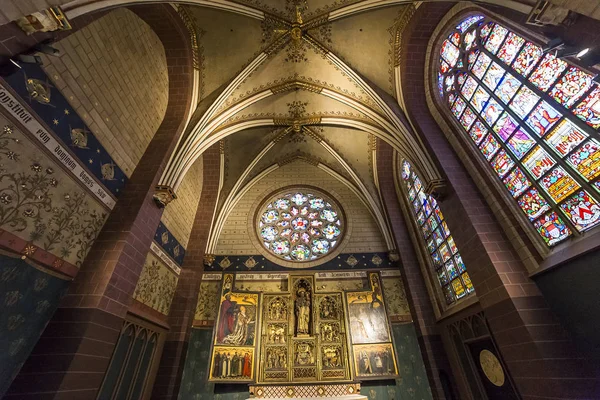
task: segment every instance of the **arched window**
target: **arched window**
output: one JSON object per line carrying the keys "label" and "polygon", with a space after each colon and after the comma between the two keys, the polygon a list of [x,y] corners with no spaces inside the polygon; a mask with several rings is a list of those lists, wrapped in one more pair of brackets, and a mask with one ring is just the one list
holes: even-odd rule
{"label": "arched window", "polygon": [[528,218],[547,245],[551,246],[600,224],[600,134],[600,89],[590,74],[550,53],[544,53],[541,47],[482,15],[471,15],[458,24],[443,43],[440,52],[438,78],[439,92],[456,120],[468,135],[516,203]]}
{"label": "arched window", "polygon": [[421,181],[406,159],[402,164],[402,177],[406,190],[406,194],[410,204],[431,259],[435,274],[441,287],[447,304],[450,305],[474,291],[469,275],[441,211],[435,199],[424,193]]}

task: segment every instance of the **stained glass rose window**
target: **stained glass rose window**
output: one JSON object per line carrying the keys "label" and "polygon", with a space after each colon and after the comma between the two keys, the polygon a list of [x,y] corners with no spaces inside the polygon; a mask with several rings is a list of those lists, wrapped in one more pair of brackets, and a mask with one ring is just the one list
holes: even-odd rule
{"label": "stained glass rose window", "polygon": [[329,254],[339,243],[344,231],[344,225],[339,207],[324,196],[310,191],[291,190],[274,197],[261,211],[258,216],[257,227],[259,239],[268,251],[278,257],[289,261],[302,262],[315,260]]}

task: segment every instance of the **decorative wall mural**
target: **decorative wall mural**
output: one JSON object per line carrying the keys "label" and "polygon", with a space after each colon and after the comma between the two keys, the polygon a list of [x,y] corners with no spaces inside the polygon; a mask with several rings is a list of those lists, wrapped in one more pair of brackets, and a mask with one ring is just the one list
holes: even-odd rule
{"label": "decorative wall mural", "polygon": [[202,280],[200,287],[195,314],[195,324],[205,325],[212,324],[216,321],[219,307],[219,295],[220,281],[206,281]]}
{"label": "decorative wall mural", "polygon": [[80,266],[95,240],[107,217],[106,209],[70,176],[64,171],[63,167],[48,156],[25,134],[0,113],[0,227],[72,264]]}
{"label": "decorative wall mural", "polygon": [[399,275],[396,277],[383,277],[382,281],[385,293],[386,304],[389,318],[393,322],[407,322],[412,320],[408,302],[401,277]]}
{"label": "decorative wall mural", "polygon": [[134,292],[133,298],[161,313],[168,316],[178,280],[178,276],[169,268],[153,253],[149,251],[146,258],[143,269]]}

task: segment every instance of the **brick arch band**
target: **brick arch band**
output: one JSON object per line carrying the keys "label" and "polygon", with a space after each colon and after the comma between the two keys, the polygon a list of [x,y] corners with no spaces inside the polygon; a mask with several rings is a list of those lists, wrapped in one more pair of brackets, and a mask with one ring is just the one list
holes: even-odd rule
{"label": "brick arch band", "polygon": [[[121,194],[118,201],[64,298],[20,372],[14,380],[5,398],[31,399],[40,398],[42,392],[48,398],[93,399],[101,385],[124,319],[132,304],[132,296],[163,211],[156,206],[152,199],[157,182],[179,138],[183,133],[191,107],[194,78],[190,34],[174,8],[168,4],[147,4],[127,7],[154,30],[165,50],[169,79],[167,108],[162,121]],[[107,10],[80,16],[72,20],[73,30],[59,33],[34,34],[28,37],[12,23],[0,27],[0,41],[6,45],[0,51],[0,55],[8,56],[17,54],[47,38],[59,40],[79,30],[105,15]],[[205,186],[212,182],[212,178],[206,181]]]}

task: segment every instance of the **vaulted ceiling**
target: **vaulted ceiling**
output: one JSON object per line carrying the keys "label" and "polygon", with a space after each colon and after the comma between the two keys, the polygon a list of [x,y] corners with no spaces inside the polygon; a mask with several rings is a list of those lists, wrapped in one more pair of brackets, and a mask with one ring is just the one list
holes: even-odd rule
{"label": "vaulted ceiling", "polygon": [[187,170],[206,149],[219,142],[223,147],[225,164],[217,219],[223,218],[232,202],[254,179],[269,168],[299,158],[324,166],[329,171],[352,185],[379,220],[381,230],[387,230],[374,170],[377,137],[386,141],[421,171],[425,181],[439,178],[436,168],[413,131],[398,102],[397,57],[403,29],[417,5],[405,1],[275,0],[241,0],[233,11],[226,11],[224,7],[183,6],[197,30],[199,60],[198,107],[161,182],[176,190]]}

